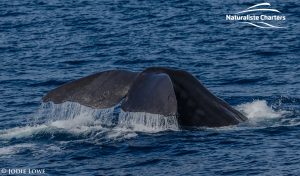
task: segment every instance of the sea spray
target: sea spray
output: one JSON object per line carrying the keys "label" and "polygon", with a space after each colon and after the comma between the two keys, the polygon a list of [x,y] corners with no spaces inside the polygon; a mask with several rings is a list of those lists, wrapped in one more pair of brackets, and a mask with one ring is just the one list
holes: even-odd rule
{"label": "sea spray", "polygon": [[84,106],[77,103],[70,102],[66,102],[61,104],[55,104],[50,102],[48,103],[43,103],[37,112],[32,115],[33,121],[27,125],[22,127],[18,127],[2,130],[0,132],[0,138],[19,138],[30,137],[35,136],[39,134],[52,134],[50,135],[65,133],[70,133],[75,135],[82,134],[89,134],[90,132],[102,130],[104,127],[108,127],[114,125],[114,120],[117,121],[113,117],[114,108],[102,109],[95,109]]}
{"label": "sea spray", "polygon": [[118,121],[118,126],[123,128],[127,128],[131,129],[135,131],[140,131],[155,132],[167,130],[177,130],[179,129],[178,125],[177,118],[176,116],[165,116],[157,114],[153,114],[144,112],[126,112],[121,110]]}
{"label": "sea spray", "polygon": [[34,116],[36,120],[43,119],[48,120],[46,121],[66,120],[75,119],[82,124],[88,125],[92,125],[95,123],[105,125],[112,125],[113,123],[114,118],[113,117],[114,107],[105,109],[96,109],[84,106],[74,102],[65,102],[61,104],[55,104],[51,102],[47,102],[49,103],[42,103],[41,107],[38,111]]}
{"label": "sea spray", "polygon": [[283,117],[287,112],[288,111],[278,110],[277,111],[272,108],[272,106],[268,106],[266,100],[255,100],[255,101],[247,103],[246,103],[236,106],[236,109],[240,111],[246,115],[249,119],[255,121],[265,119],[271,119]]}
{"label": "sea spray", "polygon": [[152,132],[150,133],[168,130],[177,130],[179,129],[176,115],[167,117],[162,115],[142,112],[125,112],[121,110],[118,115],[114,115],[115,108],[101,109],[95,109],[71,102],[67,102],[60,104],[55,104],[50,102],[48,103],[43,103],[37,112],[33,116],[33,120],[28,126],[18,127],[2,130],[0,132],[0,138],[10,139],[15,138],[30,138],[36,136],[54,136],[63,134],[80,135],[94,135],[94,137],[100,137],[106,134],[108,138],[130,138],[137,135],[134,131]]}

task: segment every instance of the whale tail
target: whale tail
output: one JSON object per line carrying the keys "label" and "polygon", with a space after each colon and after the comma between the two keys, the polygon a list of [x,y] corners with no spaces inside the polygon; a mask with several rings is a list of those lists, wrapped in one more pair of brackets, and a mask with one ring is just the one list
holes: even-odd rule
{"label": "whale tail", "polygon": [[127,112],[145,112],[154,114],[158,114],[166,116],[177,116],[178,122],[181,126],[202,126],[215,127],[231,125],[247,120],[247,118],[224,101],[218,98],[210,92],[192,75],[185,71],[156,67],[151,67],[139,73],[122,70],[114,70],[106,71],[94,74],[74,81],[63,85],[49,92],[43,99],[44,102],[52,101],[57,104],[62,103],[67,101],[76,102],[83,105],[99,109],[113,107],[122,101],[121,109]]}
{"label": "whale tail", "polygon": [[160,114],[166,116],[177,116],[177,103],[176,96],[174,91],[172,82],[170,78],[167,74],[163,73],[155,74],[157,73],[153,73],[141,72],[132,85],[126,97],[121,106],[124,111],[131,112],[146,112],[154,114]]}
{"label": "whale tail", "polygon": [[43,98],[43,102],[47,102],[51,101],[55,103],[55,104],[59,104],[67,101],[80,103],[79,104],[94,108],[103,109],[112,107],[116,105],[127,95],[128,91],[138,74],[139,73],[122,70],[110,70],[91,75],[65,84],[47,93]]}

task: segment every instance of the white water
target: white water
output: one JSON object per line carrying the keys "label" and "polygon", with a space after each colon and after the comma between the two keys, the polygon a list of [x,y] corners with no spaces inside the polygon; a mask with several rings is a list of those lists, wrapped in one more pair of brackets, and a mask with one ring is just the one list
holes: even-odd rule
{"label": "white water", "polygon": [[[54,124],[54,126],[60,126],[68,128],[70,128],[74,127],[69,125],[92,125],[96,123],[100,124],[111,125],[113,124],[113,120],[112,115],[113,117],[114,108],[100,109],[95,109],[81,105],[78,103],[71,102],[67,102],[60,104],[56,104],[49,102],[51,103],[43,103],[41,107],[35,115],[35,119],[38,120],[41,118],[45,118],[45,119],[53,121],[58,120],[66,120],[59,123]],[[70,120],[74,123],[70,124],[68,120]]]}
{"label": "white water", "polygon": [[267,101],[263,100],[255,100],[255,101],[243,104],[236,106],[237,107],[235,108],[247,116],[250,121],[259,121],[269,119],[274,119],[283,117],[284,115],[288,113],[287,111],[279,110],[274,110],[272,106],[268,106],[267,103]]}
{"label": "white water", "polygon": [[[40,133],[48,133],[52,134],[56,131],[63,131],[74,134],[80,134],[102,129],[103,125],[108,126],[113,124],[113,114],[114,108],[102,109],[94,109],[77,104],[79,103],[66,102],[58,105],[53,103],[48,103],[42,104],[41,108],[34,115],[34,123],[31,125],[3,130],[0,131],[0,138],[18,138],[29,137],[35,134]],[[40,119],[44,123],[39,124]]]}
{"label": "white water", "polygon": [[[121,136],[125,138],[130,138],[137,135],[134,131],[153,132],[157,132],[165,130],[178,130],[178,126],[176,117],[166,117],[161,115],[146,113],[130,113],[120,112],[118,119],[114,119],[113,113],[114,113],[114,108],[102,109],[94,109],[71,102],[66,102],[61,104],[47,103],[43,104],[34,116],[34,124],[22,127],[17,127],[4,130],[0,130],[0,138],[10,139],[13,138],[18,138],[31,137],[37,134],[43,133],[52,134],[59,131],[64,132],[71,133],[75,135],[89,134],[91,132],[96,132],[96,135],[106,134],[108,138],[117,138]],[[114,120],[117,122],[114,125]]]}
{"label": "white water", "polygon": [[[137,136],[137,131],[147,132],[151,133],[168,130],[179,130],[176,117],[166,117],[161,115],[142,112],[120,112],[118,117],[113,117],[114,108],[104,109],[94,109],[75,103],[67,102],[59,105],[51,103],[43,104],[37,113],[34,114],[34,123],[28,126],[12,128],[4,130],[0,130],[0,139],[22,138],[27,137],[33,137],[37,134],[44,133],[51,134],[55,134],[55,132],[66,132],[75,135],[89,134],[91,132],[95,132],[95,137],[104,135],[108,138],[131,138]],[[257,100],[252,102],[239,105],[235,107],[247,116],[250,122],[257,122],[265,120],[284,117],[287,112],[279,110],[273,110],[272,106],[268,106],[266,100]],[[38,122],[42,119],[42,123]],[[10,149],[2,149],[6,151]]]}
{"label": "white water", "polygon": [[22,149],[27,148],[31,148],[35,145],[31,144],[26,143],[22,144],[18,144],[9,146],[3,147],[0,148],[0,156],[7,155],[8,155],[8,157],[13,154],[17,153]]}
{"label": "white water", "polygon": [[179,128],[176,116],[172,116],[168,117],[162,115],[156,114],[152,114],[144,112],[126,112],[122,111],[119,115],[119,119],[118,124],[119,127],[127,128],[131,129],[135,131],[140,131],[153,132],[169,130],[178,130]]}
{"label": "white water", "polygon": [[43,150],[36,150],[41,148],[41,146],[37,146],[36,144],[30,143],[21,143],[23,144],[18,144],[6,146],[0,147],[0,158],[6,157],[5,158],[13,157],[13,154],[16,154],[21,152],[25,150],[30,150],[35,155],[40,155],[42,154],[51,152],[52,154],[57,153],[61,153],[63,150],[59,147],[56,145],[49,144],[51,145],[46,144],[42,144],[43,146]]}

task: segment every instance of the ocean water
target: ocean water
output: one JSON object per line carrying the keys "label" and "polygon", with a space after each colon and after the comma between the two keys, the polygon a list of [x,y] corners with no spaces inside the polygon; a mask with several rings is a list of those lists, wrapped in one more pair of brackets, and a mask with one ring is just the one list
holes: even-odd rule
{"label": "ocean water", "polygon": [[[300,175],[300,169],[300,47],[300,28],[299,24],[300,4],[297,0],[278,1],[272,0],[268,2],[286,16],[283,29],[262,29],[239,23],[225,20],[225,15],[239,11],[261,2],[250,0],[228,0],[224,1],[208,0],[199,1],[185,0],[168,1],[120,0],[101,1],[91,0],[1,0],[0,5],[0,169],[1,175],[9,175],[9,170],[20,169],[44,169],[46,175],[282,175]],[[96,72],[112,69],[125,69],[139,71],[151,66],[165,66],[189,71],[194,75],[213,93],[244,113],[250,120],[238,125],[219,128],[203,128],[181,129],[173,119],[166,119],[157,115],[138,113],[129,116],[117,107],[109,109],[95,110],[70,102],[59,105],[42,103],[41,98],[50,90],[62,84]]]}

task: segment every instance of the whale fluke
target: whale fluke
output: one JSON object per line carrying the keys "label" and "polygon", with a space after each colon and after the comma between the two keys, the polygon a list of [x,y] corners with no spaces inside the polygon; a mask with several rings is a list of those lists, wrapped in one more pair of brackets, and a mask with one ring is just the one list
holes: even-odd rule
{"label": "whale fluke", "polygon": [[161,73],[150,73],[142,72],[137,78],[132,85],[129,91],[127,96],[121,106],[124,111],[131,112],[146,112],[154,114],[159,114],[167,116],[175,116],[177,113],[177,103],[175,94],[172,82],[170,78],[167,74]]}
{"label": "whale fluke", "polygon": [[126,95],[128,91],[138,74],[139,73],[123,70],[110,70],[91,75],[65,84],[53,90],[46,94],[43,98],[43,102],[51,101],[58,104],[68,101],[72,102],[76,102],[89,107],[102,109],[103,108],[109,108],[114,106],[120,102]]}
{"label": "whale fluke", "polygon": [[235,125],[248,119],[245,116],[225,102],[214,95],[207,89],[202,84],[199,80],[186,71],[157,67],[151,67],[139,73],[122,70],[113,70],[101,72],[96,74],[79,79],[61,86],[49,92],[43,99],[44,102],[52,101],[57,104],[62,103],[66,101],[77,102],[83,105],[95,108],[109,108],[114,106],[121,102],[121,109],[127,112],[143,112],[168,116],[176,116],[180,126],[198,126],[217,127],[231,125]]}
{"label": "whale fluke", "polygon": [[153,67],[148,69],[144,72],[159,73],[163,73],[168,74],[172,81],[178,105],[178,120],[180,125],[187,126],[205,126],[214,127],[232,125],[237,124],[248,119],[242,114],[238,111],[233,108],[228,104],[214,95],[204,87],[200,81],[189,73],[185,71],[158,67]]}

